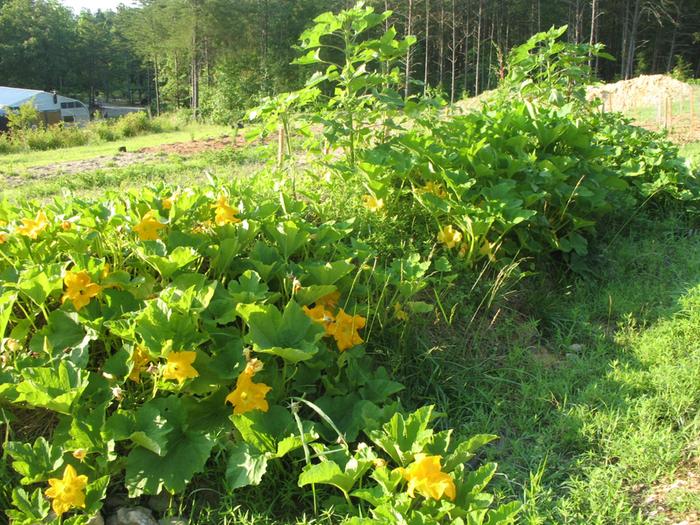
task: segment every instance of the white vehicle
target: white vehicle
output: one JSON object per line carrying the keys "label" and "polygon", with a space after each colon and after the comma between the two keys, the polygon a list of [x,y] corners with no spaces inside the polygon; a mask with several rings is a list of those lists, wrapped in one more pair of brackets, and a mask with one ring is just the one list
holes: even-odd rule
{"label": "white vehicle", "polygon": [[30,102],[36,107],[46,125],[55,124],[61,122],[72,124],[84,124],[90,121],[90,114],[88,109],[81,101],[53,93],[35,90],[0,86],[0,121],[6,116],[7,112],[19,109],[20,105]]}

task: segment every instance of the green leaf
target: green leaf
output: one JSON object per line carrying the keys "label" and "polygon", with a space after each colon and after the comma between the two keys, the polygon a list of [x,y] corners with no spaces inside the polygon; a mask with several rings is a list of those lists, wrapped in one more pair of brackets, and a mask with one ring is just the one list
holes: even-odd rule
{"label": "green leaf", "polygon": [[433,419],[433,406],[423,406],[405,418],[402,414],[398,413],[393,416],[389,422],[384,425],[381,430],[369,432],[370,439],[381,448],[399,465],[406,466],[413,458],[416,453],[422,452],[433,436],[433,431],[427,427]]}
{"label": "green leaf", "polygon": [[335,284],[341,279],[355,269],[355,265],[348,260],[341,260],[329,263],[307,263],[300,265],[302,269],[308,276],[308,280],[310,284],[321,285],[331,285]]}
{"label": "green leaf", "polygon": [[274,227],[268,227],[266,230],[268,234],[275,242],[285,260],[286,260],[308,242],[309,232],[300,228],[296,221],[287,221],[278,224]]}
{"label": "green leaf", "polygon": [[451,472],[453,470],[460,464],[467,462],[473,458],[477,450],[496,439],[498,439],[498,436],[489,434],[480,434],[472,437],[466,441],[460,443],[453,452],[445,456],[443,469],[447,472]]}
{"label": "green leaf", "polygon": [[295,301],[290,301],[285,308],[284,313],[281,314],[277,308],[271,305],[239,309],[249,326],[248,340],[253,343],[254,351],[261,353],[266,353],[279,356],[288,361],[294,363],[310,359],[319,351],[316,343],[323,335],[323,327],[312,321]]}
{"label": "green leaf", "polygon": [[196,473],[203,471],[212,449],[214,441],[209,435],[191,432],[175,432],[169,441],[167,454],[160,456],[142,447],[135,447],[129,454],[126,460],[125,483],[130,497],[138,497],[144,494],[156,495],[164,489],[173,493],[179,493],[183,491],[188,483]]}
{"label": "green leaf", "polygon": [[267,454],[258,452],[246,443],[237,443],[232,449],[231,454],[228,461],[225,475],[228,488],[232,490],[250,485],[258,485],[266,471],[268,459]]}
{"label": "green leaf", "polygon": [[84,512],[89,515],[94,515],[101,509],[107,490],[110,480],[110,476],[103,476],[91,482],[87,485],[85,499],[85,508]]}
{"label": "green leaf", "polygon": [[325,484],[334,486],[345,493],[349,493],[354,485],[355,481],[353,476],[343,472],[338,464],[330,460],[325,460],[317,464],[305,466],[297,481],[300,488],[310,484]]}
{"label": "green leaf", "polygon": [[151,254],[146,255],[142,249],[141,255],[145,261],[155,269],[164,278],[168,278],[178,270],[186,266],[197,259],[199,255],[195,249],[187,246],[179,246],[166,256]]}
{"label": "green leaf", "polygon": [[506,525],[514,523],[516,517],[523,507],[521,503],[517,501],[513,501],[502,505],[495,509],[488,512],[487,517],[488,515],[485,525]]}
{"label": "green leaf", "polygon": [[285,438],[293,434],[296,430],[294,419],[288,410],[278,405],[271,405],[267,413],[258,410],[240,414],[231,415],[231,420],[245,442],[251,445],[261,452],[277,453],[278,443]]}
{"label": "green leaf", "polygon": [[47,270],[41,267],[31,267],[21,272],[17,288],[30,298],[33,302],[40,306],[43,305],[49,295],[53,292],[62,289],[62,280],[60,274],[60,266],[56,265],[51,265]]}
{"label": "green leaf", "polygon": [[42,367],[38,368],[26,368],[22,370],[23,381],[18,384],[16,389],[19,395],[16,401],[23,401],[34,407],[40,407],[66,414],[70,414],[72,405],[80,396],[88,384],[88,375],[68,361],[60,361],[57,368]]}
{"label": "green leaf", "polygon": [[16,292],[7,291],[0,296],[0,338],[4,337],[5,331],[12,313],[12,312],[17,296]]}
{"label": "green leaf", "polygon": [[68,357],[77,367],[86,368],[88,361],[88,346],[90,341],[97,338],[97,334],[92,330],[88,331],[78,322],[78,313],[69,313],[62,310],[54,310],[49,315],[46,325],[33,336],[29,344],[30,350],[37,353],[47,350],[52,357],[62,358],[68,350]]}
{"label": "green leaf", "polygon": [[39,437],[33,444],[17,442],[7,442],[4,448],[5,452],[13,459],[12,466],[19,474],[23,476],[20,481],[23,485],[45,481],[50,477],[51,473],[55,471],[63,464],[61,448],[52,446],[44,437]]}
{"label": "green leaf", "polygon": [[13,523],[16,521],[20,523],[42,523],[49,513],[50,509],[49,501],[43,497],[43,488],[37,488],[30,494],[21,487],[17,487],[12,490],[12,504],[18,510],[6,510]]}

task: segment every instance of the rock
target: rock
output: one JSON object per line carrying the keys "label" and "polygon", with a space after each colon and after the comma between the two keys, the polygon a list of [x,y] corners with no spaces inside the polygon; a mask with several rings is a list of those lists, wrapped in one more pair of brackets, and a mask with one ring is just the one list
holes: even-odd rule
{"label": "rock", "polygon": [[87,525],[105,525],[105,522],[100,512],[99,512],[93,516],[88,522]]}
{"label": "rock", "polygon": [[188,525],[188,522],[185,518],[181,517],[172,517],[168,518],[163,518],[158,521],[159,525]]}
{"label": "rock", "polygon": [[110,516],[107,520],[107,525],[158,525],[150,510],[143,507],[122,507],[117,510],[115,515]]}
{"label": "rock", "polygon": [[148,507],[154,511],[158,513],[163,513],[169,508],[170,504],[170,495],[164,491],[159,494],[152,496],[148,498]]}
{"label": "rock", "polygon": [[569,345],[569,350],[571,350],[573,352],[580,352],[585,348],[584,345],[576,343]]}

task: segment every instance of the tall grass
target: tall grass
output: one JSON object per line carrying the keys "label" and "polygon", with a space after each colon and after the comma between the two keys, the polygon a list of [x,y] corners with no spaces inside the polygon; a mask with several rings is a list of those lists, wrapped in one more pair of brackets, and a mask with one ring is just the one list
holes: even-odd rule
{"label": "tall grass", "polygon": [[167,132],[180,130],[187,122],[188,118],[184,113],[167,114],[151,119],[145,112],[129,113],[116,119],[104,119],[96,120],[83,127],[67,126],[62,123],[46,127],[37,127],[26,129],[18,129],[5,134],[0,134],[0,154],[16,153],[24,151],[58,149],[104,142],[109,142],[144,134]]}

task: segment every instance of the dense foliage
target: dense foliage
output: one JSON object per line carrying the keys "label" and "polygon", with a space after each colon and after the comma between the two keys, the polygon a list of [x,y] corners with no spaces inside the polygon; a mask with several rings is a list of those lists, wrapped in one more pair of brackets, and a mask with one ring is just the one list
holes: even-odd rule
{"label": "dense foliage", "polygon": [[[16,431],[4,448],[4,467],[19,484],[2,485],[13,522],[26,524],[63,519],[63,523],[83,523],[103,505],[105,495],[123,488],[134,498],[160,493],[181,494],[207,469],[222,477],[233,492],[283,473],[311,497],[313,509],[335,508],[352,524],[503,524],[512,522],[521,504],[496,502],[485,490],[497,467],[474,456],[494,435],[463,436],[452,430],[439,430],[431,405],[406,412],[399,399],[403,386],[380,362],[372,342],[436,308],[427,299],[472,271],[487,272],[523,255],[563,254],[571,265],[579,264],[597,227],[615,213],[628,213],[652,199],[697,199],[694,176],[663,139],[633,127],[616,116],[602,116],[587,109],[575,88],[591,76],[586,60],[601,50],[563,43],[563,29],[538,34],[511,53],[510,74],[494,101],[472,113],[452,116],[439,99],[401,97],[400,59],[415,41],[385,26],[391,15],[361,6],[337,14],[323,13],[302,36],[300,62],[317,70],[302,89],[266,101],[251,115],[281,137],[273,197],[264,197],[239,184],[210,180],[194,189],[156,187],[106,196],[96,201],[60,198],[51,203],[0,203],[0,332],[3,336],[0,397],[11,428],[21,409],[45,420],[46,427],[26,438]],[[320,187],[299,191],[293,155],[300,139],[293,129],[303,133],[312,173],[327,172],[329,179],[344,189],[349,211],[341,206],[330,219]],[[349,202],[359,192],[362,204]]]}

